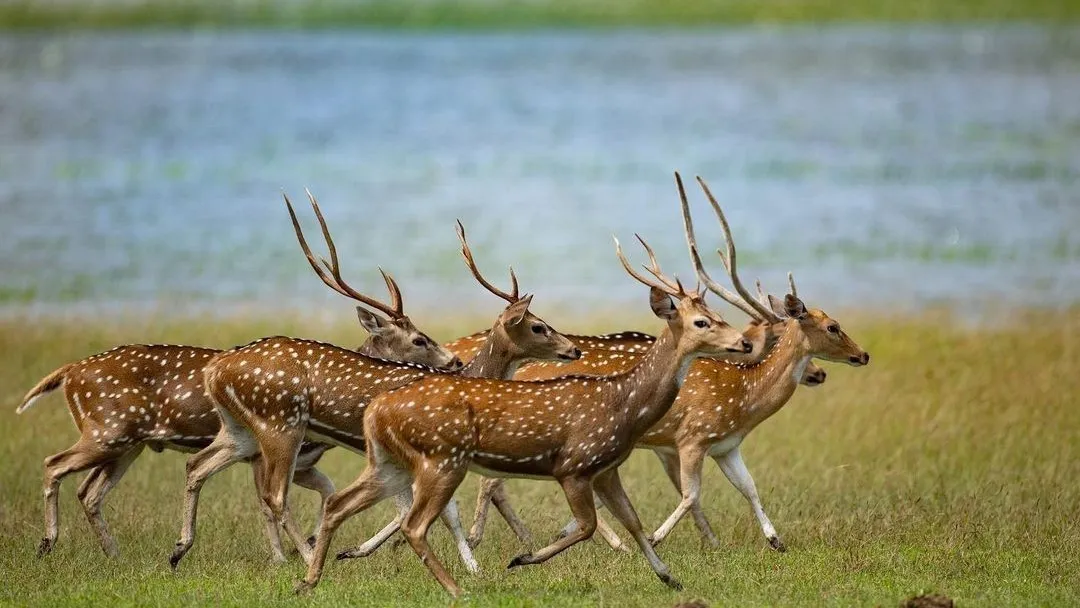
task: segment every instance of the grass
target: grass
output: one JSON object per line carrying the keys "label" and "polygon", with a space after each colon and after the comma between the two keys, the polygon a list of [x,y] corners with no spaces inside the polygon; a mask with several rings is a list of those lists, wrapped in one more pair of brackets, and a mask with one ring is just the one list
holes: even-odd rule
{"label": "grass", "polygon": [[283,0],[250,0],[243,2],[220,2],[209,0],[115,0],[78,2],[69,0],[11,0],[0,4],[0,28],[130,28],[153,27],[199,28],[260,27],[341,28],[345,27],[511,29],[549,27],[693,26],[727,24],[858,22],[925,22],[1037,20],[1055,22],[1080,17],[1080,3],[1075,0],[959,0],[944,2],[936,0],[779,0],[756,2],[749,0],[535,0],[508,2],[489,0],[425,0],[421,1],[375,0],[356,2],[329,0],[304,2]]}
{"label": "grass", "polygon": [[[704,505],[723,543],[720,550],[702,551],[691,523],[685,520],[660,550],[687,591],[671,593],[653,577],[640,554],[614,554],[598,543],[583,543],[545,564],[508,573],[502,568],[520,549],[504,525],[494,519],[478,555],[484,574],[470,577],[459,565],[444,529],[433,529],[433,545],[469,593],[462,606],[671,606],[679,600],[702,599],[712,605],[891,606],[922,591],[955,597],[959,606],[1077,605],[1080,601],[1080,483],[1080,410],[1074,401],[1080,392],[1079,310],[1014,316],[1006,324],[962,325],[938,315],[847,323],[851,335],[874,355],[864,370],[830,365],[826,387],[800,390],[790,404],[747,440],[743,451],[768,511],[788,545],[786,555],[769,551],[745,503],[712,465],[706,467]],[[107,501],[105,509],[123,556],[111,561],[101,555],[73,496],[78,479],[67,479],[61,491],[61,535],[54,553],[41,561],[33,555],[41,533],[41,460],[69,445],[76,436],[61,397],[53,395],[17,419],[12,411],[25,390],[58,365],[125,341],[176,341],[226,346],[273,333],[291,333],[353,344],[360,332],[350,324],[297,317],[182,320],[149,315],[116,321],[13,318],[0,322],[1,459],[0,603],[12,605],[373,605],[444,605],[450,602],[410,550],[390,550],[350,563],[331,562],[313,599],[295,599],[289,591],[303,570],[299,562],[270,566],[247,469],[239,466],[213,479],[204,490],[198,542],[176,575],[165,565],[177,532],[183,481],[183,455],[146,453]],[[638,453],[624,466],[628,489],[648,527],[655,527],[678,501],[651,455]],[[550,538],[569,513],[553,483],[514,480],[510,489],[523,516],[540,539]],[[389,505],[350,520],[338,534],[337,548],[364,538],[389,518]],[[364,466],[361,458],[337,449],[324,458],[325,469],[340,486],[352,480]],[[579,322],[573,329],[609,330],[632,326],[655,330],[656,322]],[[310,522],[313,495],[301,490],[293,494],[301,517]],[[463,322],[445,325],[433,333],[445,339],[481,325]],[[471,475],[459,495],[469,512],[475,481]]]}

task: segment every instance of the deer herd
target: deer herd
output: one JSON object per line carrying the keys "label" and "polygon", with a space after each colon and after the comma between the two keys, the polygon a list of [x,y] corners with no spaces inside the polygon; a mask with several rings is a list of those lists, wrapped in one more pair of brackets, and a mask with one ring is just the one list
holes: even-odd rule
{"label": "deer herd", "polygon": [[[305,339],[274,336],[224,351],[192,346],[127,345],[57,368],[29,391],[16,411],[22,413],[44,394],[62,387],[80,436],[73,446],[44,460],[45,531],[37,553],[42,557],[53,549],[58,536],[58,490],[66,475],[90,470],[76,493],[106,555],[118,552],[100,509],[104,499],[146,447],[194,452],[187,463],[181,530],[169,562],[174,570],[194,543],[200,490],[212,475],[239,461],[251,465],[273,560],[286,561],[281,529],[309,567],[297,592],[317,586],[335,533],[344,521],[387,498],[394,498],[399,515],[365,544],[339,552],[337,560],[367,556],[399,531],[440,584],[455,597],[462,591],[426,541],[429,527],[438,518],[452,533],[461,559],[470,573],[480,570],[472,551],[481,541],[489,505],[494,506],[523,544],[531,544],[531,534],[512,506],[502,479],[509,477],[555,480],[565,495],[573,518],[550,545],[514,557],[509,568],[541,563],[599,531],[612,548],[627,550],[621,539],[597,513],[596,498],[622,524],[664,584],[682,588],[654,549],[689,512],[705,544],[719,544],[700,504],[702,464],[709,456],[748,502],[769,544],[779,552],[786,549],[763,507],[739,448],[746,435],[790,400],[798,385],[819,386],[827,376],[814,359],[866,366],[870,357],[825,312],[805,306],[789,273],[789,292],[780,299],[761,290],[753,296],[739,278],[735,245],[723,211],[703,180],[697,178],[723,230],[726,247],[717,250],[734,292],[712,279],[700,257],[683,182],[675,173],[686,239],[699,287],[691,289],[661,269],[650,246],[638,237],[650,262],[637,271],[615,240],[616,256],[627,273],[648,288],[651,311],[664,323],[658,337],[632,331],[598,336],[564,335],[529,311],[532,295],[521,295],[512,268],[509,292],[492,285],[479,271],[459,221],[457,230],[466,267],[484,288],[507,303],[490,328],[442,346],[417,328],[404,312],[401,291],[392,276],[380,270],[391,298],[388,304],[357,291],[343,280],[335,244],[315,198],[307,193],[329,251],[329,260],[313,255],[288,197],[284,198],[301,248],[316,275],[333,290],[358,302],[357,315],[369,338],[354,350]],[[654,452],[681,500],[653,534],[647,534],[621,482],[619,467],[635,448]],[[367,466],[354,482],[340,490],[316,467],[323,454],[336,445],[367,456]],[[288,492],[291,484],[317,491],[321,499],[313,536],[305,533],[290,513]],[[469,470],[482,476],[473,525],[466,535],[454,495]],[[751,318],[748,327],[736,329],[704,301],[710,291]]]}

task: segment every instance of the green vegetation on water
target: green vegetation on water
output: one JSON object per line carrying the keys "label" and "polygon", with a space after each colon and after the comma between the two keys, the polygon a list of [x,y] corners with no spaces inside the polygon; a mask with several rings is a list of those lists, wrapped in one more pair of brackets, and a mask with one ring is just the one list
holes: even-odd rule
{"label": "green vegetation on water", "polygon": [[361,27],[410,28],[475,28],[480,29],[558,27],[690,26],[753,23],[963,21],[1074,20],[1080,17],[1080,3],[1075,0],[946,0],[780,0],[761,3],[749,0],[536,0],[505,2],[490,0],[427,0],[417,1],[377,0],[353,2],[342,0],[318,0],[307,2],[284,0],[253,0],[242,2],[220,2],[209,0],[126,0],[86,2],[67,0],[14,0],[0,3],[0,27],[7,28],[275,27],[326,28]]}
{"label": "green vegetation on water", "polygon": [[[704,505],[723,546],[703,552],[691,521],[683,521],[659,550],[687,590],[671,593],[653,577],[640,553],[616,554],[597,542],[584,543],[542,565],[506,572],[504,566],[522,549],[496,515],[477,554],[484,573],[470,577],[460,565],[445,530],[433,527],[432,544],[470,595],[459,606],[673,606],[678,600],[703,599],[711,605],[891,606],[922,591],[953,596],[961,606],[1080,605],[1080,483],[1080,411],[1074,400],[1080,389],[1079,311],[1014,317],[1008,325],[961,328],[942,315],[845,323],[851,335],[874,355],[870,366],[859,369],[827,364],[829,382],[819,389],[799,389],[791,403],[747,439],[743,451],[767,510],[790,549],[785,555],[769,550],[743,498],[706,462]],[[145,453],[105,503],[105,513],[123,555],[114,561],[103,557],[74,497],[81,475],[67,479],[61,489],[61,535],[51,556],[34,558],[42,526],[41,461],[71,444],[77,437],[61,395],[52,394],[19,418],[12,413],[24,391],[59,365],[128,341],[159,341],[228,346],[278,332],[348,343],[360,342],[360,330],[350,323],[328,324],[293,316],[225,321],[138,317],[120,321],[11,319],[0,322],[0,460],[0,510],[0,605],[308,605],[290,594],[303,569],[299,560],[271,566],[248,469],[241,464],[214,478],[204,488],[197,545],[175,575],[166,562],[178,532],[184,474],[183,455]],[[368,559],[330,563],[313,600],[321,606],[447,605],[448,598],[408,548],[386,549]],[[657,526],[678,501],[653,456],[638,452],[625,466],[624,479],[647,528]],[[569,516],[560,492],[553,483],[514,480],[509,493],[540,543],[551,538]],[[335,550],[365,538],[391,517],[390,504],[352,518],[339,532]],[[323,467],[341,488],[363,470],[362,458],[335,449],[323,461]],[[636,327],[655,331],[657,323],[582,322],[571,328],[551,317],[564,330],[607,331]],[[292,496],[303,522],[311,522],[313,494],[294,488]],[[442,339],[467,333],[480,325],[461,322],[432,329]],[[457,496],[469,514],[476,480],[471,475]]]}

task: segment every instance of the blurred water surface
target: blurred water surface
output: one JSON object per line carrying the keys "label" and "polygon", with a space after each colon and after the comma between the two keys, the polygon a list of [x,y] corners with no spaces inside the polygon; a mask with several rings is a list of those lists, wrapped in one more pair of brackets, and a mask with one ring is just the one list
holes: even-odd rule
{"label": "blurred water surface", "polygon": [[[790,268],[811,303],[849,308],[871,303],[904,310],[940,303],[963,308],[995,303],[1043,305],[1074,302],[1080,294],[1080,30],[1075,27],[871,26],[650,32],[551,32],[506,34],[267,32],[5,34],[0,43],[0,304],[8,310],[128,307],[162,303],[183,308],[241,304],[267,308],[339,301],[313,277],[297,248],[280,193],[290,193],[316,245],[320,243],[302,189],[315,192],[338,239],[346,274],[358,288],[381,289],[376,263],[400,278],[410,308],[498,306],[469,279],[457,253],[452,221],[464,220],[482,268],[501,283],[508,263],[542,302],[586,309],[599,305],[646,306],[642,290],[618,268],[610,238],[615,233],[640,260],[632,235],[639,231],[655,246],[666,269],[690,277],[671,171],[703,175],[725,205],[736,234],[743,277],[780,290]],[[701,241],[719,244],[719,231],[698,188],[690,184]]]}

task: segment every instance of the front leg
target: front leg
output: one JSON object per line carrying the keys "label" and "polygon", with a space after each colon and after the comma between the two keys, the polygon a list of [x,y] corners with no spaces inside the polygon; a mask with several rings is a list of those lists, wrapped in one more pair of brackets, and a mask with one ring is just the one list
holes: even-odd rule
{"label": "front leg", "polygon": [[[699,499],[691,506],[691,513],[701,536],[702,542],[710,548],[718,548],[720,544],[705,515]],[[667,476],[677,491],[681,494],[682,490],[680,476],[680,460],[677,453],[654,451],[661,463]]]}
{"label": "front leg", "polygon": [[597,494],[606,506],[627,530],[638,544],[645,555],[650,565],[660,580],[674,590],[682,590],[682,585],[671,575],[669,567],[659,558],[652,544],[646,536],[634,507],[629,500],[621,483],[617,468],[612,468],[598,475],[594,481],[594,488]]}
{"label": "front leg", "polygon": [[704,446],[693,444],[680,448],[679,458],[680,466],[680,483],[682,499],[677,507],[662,525],[654,533],[652,539],[653,545],[661,543],[680,520],[684,516],[697,504],[700,499],[702,465],[705,452]]}
{"label": "front leg", "polygon": [[722,455],[714,455],[713,457],[730,482],[738,489],[749,502],[765,536],[772,547],[780,552],[786,551],[786,547],[778,535],[773,525],[764,511],[753,480],[742,459],[739,447],[735,448]]}

